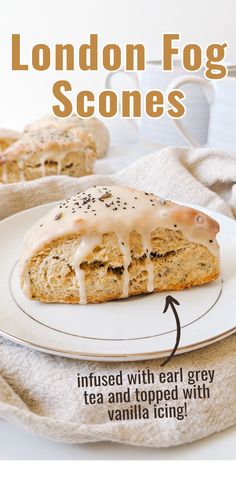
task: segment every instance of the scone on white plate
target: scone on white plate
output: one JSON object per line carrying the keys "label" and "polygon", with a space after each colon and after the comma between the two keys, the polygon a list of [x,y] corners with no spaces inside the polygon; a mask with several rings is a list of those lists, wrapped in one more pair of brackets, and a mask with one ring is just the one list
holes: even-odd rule
{"label": "scone on white plate", "polygon": [[26,235],[20,263],[20,276],[21,286],[26,296],[46,302],[81,303],[97,303],[145,293],[184,289],[203,284],[216,279],[219,275],[219,248],[216,238],[219,228],[218,223],[202,212],[164,200],[152,194],[125,187],[111,186],[103,187],[95,186],[61,202],[33,226]]}
{"label": "scone on white plate", "polygon": [[21,133],[17,131],[10,129],[0,128],[0,152],[4,151],[4,150],[10,146],[15,142],[21,138]]}
{"label": "scone on white plate", "polygon": [[109,132],[103,122],[98,119],[94,117],[86,119],[81,118],[74,114],[67,118],[60,119],[53,116],[47,116],[40,119],[26,126],[24,130],[25,133],[37,132],[38,130],[49,127],[50,128],[54,127],[57,128],[65,130],[63,131],[74,130],[80,130],[84,131],[84,135],[88,135],[95,143],[97,156],[98,158],[102,158],[107,152],[109,145]]}
{"label": "scone on white plate", "polygon": [[50,128],[47,127],[30,133],[23,134],[21,138],[0,154],[0,182],[5,183],[12,183],[20,181],[28,181],[51,175],[69,175],[75,177],[79,177],[93,173],[93,165],[96,159],[96,146],[94,141],[91,136],[78,129],[66,130],[54,127]]}

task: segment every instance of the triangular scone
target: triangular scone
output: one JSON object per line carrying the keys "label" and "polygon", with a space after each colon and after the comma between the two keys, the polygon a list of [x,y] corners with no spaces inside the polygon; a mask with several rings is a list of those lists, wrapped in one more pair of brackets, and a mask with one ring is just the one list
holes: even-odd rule
{"label": "triangular scone", "polygon": [[32,132],[28,134],[23,134],[21,138],[0,154],[0,182],[7,183],[12,183],[20,181],[25,181],[37,179],[49,175],[68,175],[78,177],[93,173],[93,167],[96,157],[96,146],[91,136],[78,129],[65,130],[58,128],[50,128],[46,127]]}
{"label": "triangular scone", "polygon": [[24,250],[20,263],[21,288],[28,297],[46,302],[85,303],[89,302],[96,303],[154,291],[179,290],[206,283],[219,277],[219,248],[216,238],[219,228],[218,223],[208,216],[194,209],[163,200],[152,194],[129,188],[112,186],[95,186],[64,201],[53,209],[33,226],[27,234],[24,241]]}
{"label": "triangular scone", "polygon": [[46,128],[56,128],[61,129],[65,131],[72,131],[70,130],[79,131],[83,130],[84,136],[88,136],[95,142],[96,148],[96,153],[98,158],[102,158],[107,152],[109,145],[109,132],[105,125],[104,125],[102,121],[94,117],[85,119],[81,118],[74,114],[73,113],[70,117],[61,119],[57,118],[53,116],[47,116],[40,119],[30,124],[25,127],[24,132],[30,134]]}

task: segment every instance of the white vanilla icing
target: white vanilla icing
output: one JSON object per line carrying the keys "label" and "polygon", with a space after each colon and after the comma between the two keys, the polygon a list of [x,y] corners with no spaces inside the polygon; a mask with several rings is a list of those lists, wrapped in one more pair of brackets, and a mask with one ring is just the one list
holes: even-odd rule
{"label": "white vanilla icing", "polygon": [[215,236],[219,230],[219,226],[217,222],[206,215],[194,209],[163,200],[152,194],[125,187],[113,186],[95,186],[64,201],[52,210],[32,227],[24,238],[24,252],[20,262],[22,287],[25,293],[30,297],[30,278],[28,271],[30,259],[52,241],[61,237],[75,233],[80,234],[81,238],[75,255],[74,264],[80,295],[80,303],[87,303],[84,272],[80,264],[93,252],[94,248],[102,242],[102,236],[106,233],[112,232],[116,234],[121,252],[123,256],[123,288],[121,297],[127,297],[129,289],[129,266],[131,262],[131,255],[129,241],[129,234],[135,230],[141,235],[143,247],[146,256],[145,261],[147,273],[147,290],[151,293],[154,289],[154,277],[153,264],[150,257],[151,249],[151,233],[158,227],[181,231],[188,241],[203,244],[215,257],[219,258],[219,247]]}
{"label": "white vanilla icing", "polygon": [[81,239],[80,245],[80,249],[77,249],[75,256],[76,275],[78,283],[80,290],[80,304],[86,304],[87,300],[86,296],[85,283],[85,275],[84,270],[80,268],[81,263],[85,260],[88,255],[94,250],[101,240],[101,236],[95,233],[90,235],[84,235]]}
{"label": "white vanilla icing", "polygon": [[20,176],[20,181],[24,181],[25,180],[24,167],[24,163],[23,159],[21,159],[18,164]]}
{"label": "white vanilla icing", "polygon": [[2,165],[2,182],[5,183],[3,184],[8,183],[8,175],[7,166],[5,162],[3,162]]}
{"label": "white vanilla icing", "polygon": [[100,159],[105,154],[109,145],[109,133],[107,129],[103,123],[98,119],[94,117],[87,119],[83,119],[74,114],[69,117],[64,119],[60,119],[53,116],[47,116],[40,119],[30,124],[25,128],[24,132],[27,133],[37,132],[47,128],[63,129],[65,131],[71,131],[76,133],[80,130],[85,131],[94,141],[96,145],[96,149],[97,155]]}
{"label": "white vanilla icing", "polygon": [[123,256],[123,265],[124,269],[123,276],[123,288],[121,297],[124,298],[128,297],[129,287],[129,266],[131,262],[131,255],[129,241],[129,231],[127,232],[121,232],[121,230],[117,236],[119,245],[119,247]]}
{"label": "white vanilla icing", "polygon": [[142,242],[144,250],[144,252],[146,256],[145,262],[147,273],[147,291],[149,292],[153,292],[154,288],[154,267],[153,263],[150,262],[150,254],[152,250],[151,241],[151,237],[150,233],[143,233],[142,236]]}

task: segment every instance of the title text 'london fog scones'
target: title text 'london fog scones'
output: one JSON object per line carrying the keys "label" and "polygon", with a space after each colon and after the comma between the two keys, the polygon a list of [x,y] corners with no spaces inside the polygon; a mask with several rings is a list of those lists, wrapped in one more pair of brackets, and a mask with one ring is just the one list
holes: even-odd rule
{"label": "title text 'london fog scones'", "polygon": [[98,158],[102,158],[107,152],[109,145],[109,134],[108,130],[102,121],[94,117],[85,119],[81,118],[74,114],[69,117],[64,119],[60,119],[53,116],[47,116],[36,121],[26,126],[24,130],[25,133],[37,132],[37,131],[47,127],[51,128],[55,127],[67,131],[74,129],[75,130],[80,130],[84,131],[84,135],[88,135],[95,142],[96,148],[96,153]]}
{"label": "title text 'london fog scones'", "polygon": [[55,128],[43,128],[38,131],[32,132],[28,134],[23,134],[22,138],[17,141],[0,154],[0,182],[7,183],[12,183],[20,181],[25,181],[37,179],[49,175],[69,175],[75,177],[79,177],[93,173],[93,167],[96,157],[96,148],[95,143],[92,138],[81,130],[76,129],[66,130]]}
{"label": "title text 'london fog scones'", "polygon": [[25,237],[23,253],[20,262],[21,287],[28,297],[46,302],[83,303],[89,302],[96,303],[147,292],[173,290],[179,290],[206,283],[219,277],[219,247],[215,237],[220,228],[217,222],[199,211],[161,199],[152,194],[129,188],[112,186],[102,187],[95,186],[64,201],[53,209],[32,227]]}

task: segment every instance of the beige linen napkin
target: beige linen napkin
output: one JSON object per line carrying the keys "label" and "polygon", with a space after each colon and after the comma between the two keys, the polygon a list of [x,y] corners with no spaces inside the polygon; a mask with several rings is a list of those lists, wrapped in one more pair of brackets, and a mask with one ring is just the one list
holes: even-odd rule
{"label": "beige linen napkin", "polygon": [[[175,357],[164,369],[160,367],[162,360],[157,360],[134,363],[92,363],[51,356],[21,347],[0,337],[0,416],[11,421],[19,422],[34,433],[60,441],[73,443],[109,440],[144,446],[166,447],[196,440],[226,428],[236,423],[236,336],[234,335],[203,349]],[[50,177],[27,183],[3,186],[0,190],[0,216],[4,218],[23,209],[58,199],[83,190],[93,184],[109,184],[116,183],[136,187],[175,200],[192,202],[220,212],[233,218],[236,214],[236,155],[218,151],[202,149],[194,150],[183,148],[166,148],[158,152],[146,156],[112,176],[92,176],[78,180],[67,177]],[[93,372],[97,375],[116,375],[121,370],[123,374],[123,385],[118,388],[111,387],[111,391],[126,391],[128,383],[128,374],[140,370],[151,370],[157,378],[161,371],[177,371],[182,368],[184,375],[183,381],[178,384],[179,397],[187,384],[186,379],[187,371],[215,370],[213,383],[209,385],[210,399],[186,400],[187,416],[182,421],[175,418],[156,418],[120,421],[110,421],[107,409],[125,408],[125,404],[113,406],[107,403],[108,388],[106,390],[104,404],[84,405],[83,390],[77,387],[77,374],[86,375]],[[154,388],[165,389],[167,384],[142,385],[141,390],[147,391]],[[174,399],[167,404],[174,407],[183,404],[183,399]],[[104,392],[101,386],[89,389],[90,393]],[[132,394],[135,387],[130,386]]]}

